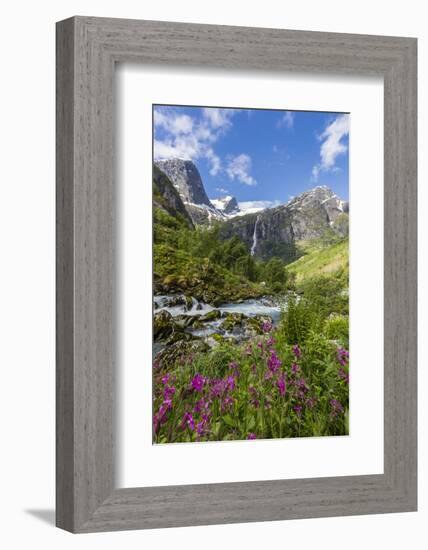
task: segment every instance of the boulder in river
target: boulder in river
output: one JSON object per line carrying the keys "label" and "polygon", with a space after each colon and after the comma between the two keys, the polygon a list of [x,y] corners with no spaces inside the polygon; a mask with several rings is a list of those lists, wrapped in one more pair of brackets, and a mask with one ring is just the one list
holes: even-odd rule
{"label": "boulder in river", "polygon": [[231,331],[237,328],[242,326],[242,321],[246,318],[244,314],[240,313],[228,313],[225,318],[221,325],[221,328],[227,331]]}
{"label": "boulder in river", "polygon": [[175,323],[172,316],[167,310],[162,310],[154,315],[153,332],[153,336],[155,341],[165,339],[170,336],[173,331],[175,327]]}
{"label": "boulder in river", "polygon": [[202,322],[208,322],[216,320],[220,318],[221,318],[221,311],[217,309],[213,309],[205,314],[200,316],[199,319]]}
{"label": "boulder in river", "polygon": [[179,327],[184,328],[190,328],[188,327],[196,328],[200,328],[202,325],[200,321],[201,317],[202,316],[196,315],[190,315],[182,314],[175,317],[174,316],[174,321]]}

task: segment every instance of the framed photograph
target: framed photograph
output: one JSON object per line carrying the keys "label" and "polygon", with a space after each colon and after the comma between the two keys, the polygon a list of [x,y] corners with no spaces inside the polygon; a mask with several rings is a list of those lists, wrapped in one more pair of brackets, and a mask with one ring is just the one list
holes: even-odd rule
{"label": "framed photograph", "polygon": [[417,509],[416,190],[416,39],[81,17],[57,23],[57,525],[71,533],[412,511]]}

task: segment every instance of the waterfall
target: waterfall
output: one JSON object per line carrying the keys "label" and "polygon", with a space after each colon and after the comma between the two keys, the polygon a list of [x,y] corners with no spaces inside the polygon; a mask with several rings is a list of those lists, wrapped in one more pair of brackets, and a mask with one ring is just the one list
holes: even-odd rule
{"label": "waterfall", "polygon": [[253,255],[254,257],[256,247],[257,245],[257,227],[259,220],[259,216],[257,216],[254,228],[253,237],[253,242],[250,253],[252,257]]}

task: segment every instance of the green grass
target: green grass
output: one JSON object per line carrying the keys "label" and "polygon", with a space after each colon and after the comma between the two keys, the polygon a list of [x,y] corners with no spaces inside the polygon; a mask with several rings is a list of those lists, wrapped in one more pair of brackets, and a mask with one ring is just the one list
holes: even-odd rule
{"label": "green grass", "polygon": [[318,243],[300,243],[300,248],[303,254],[299,259],[287,265],[287,271],[295,275],[297,284],[309,279],[323,275],[329,275],[340,270],[347,272],[349,263],[349,243],[347,239],[325,247]]}

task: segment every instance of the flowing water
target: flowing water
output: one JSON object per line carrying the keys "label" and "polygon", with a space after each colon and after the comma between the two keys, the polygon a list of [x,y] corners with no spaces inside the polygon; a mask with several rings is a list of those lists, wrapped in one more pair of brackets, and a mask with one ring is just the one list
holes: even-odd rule
{"label": "flowing water", "polygon": [[[269,298],[251,299],[233,303],[226,303],[219,306],[215,307],[192,298],[192,303],[190,307],[185,304],[170,305],[177,299],[177,295],[163,295],[154,297],[155,309],[155,313],[164,310],[168,311],[174,318],[181,315],[192,316],[202,316],[214,310],[220,311],[223,315],[236,313],[245,315],[247,317],[252,317],[256,315],[269,316],[274,324],[278,323],[280,316],[280,305]],[[243,337],[243,329],[237,327],[230,331],[225,331],[221,326],[224,318],[203,322],[203,326],[185,328],[186,331],[197,337],[204,338],[208,338],[214,334],[220,334],[224,336],[239,339]]]}
{"label": "flowing water", "polygon": [[278,322],[280,315],[280,306],[272,301],[265,299],[251,299],[240,302],[223,304],[217,307],[212,306],[198,301],[192,297],[192,306],[189,310],[185,304],[169,306],[168,304],[173,296],[164,295],[164,296],[154,296],[154,302],[157,306],[155,312],[166,310],[174,317],[180,315],[203,315],[214,310],[218,310],[223,313],[241,313],[249,317],[256,315],[267,315],[271,317],[274,323]]}
{"label": "flowing water", "polygon": [[254,228],[253,237],[253,241],[250,253],[252,257],[253,255],[254,257],[256,247],[257,245],[257,227],[259,220],[259,216],[257,216]]}

